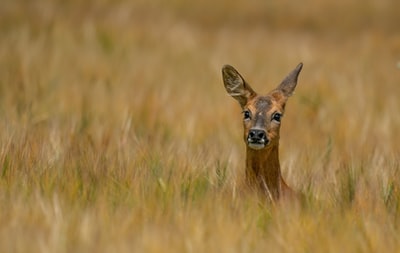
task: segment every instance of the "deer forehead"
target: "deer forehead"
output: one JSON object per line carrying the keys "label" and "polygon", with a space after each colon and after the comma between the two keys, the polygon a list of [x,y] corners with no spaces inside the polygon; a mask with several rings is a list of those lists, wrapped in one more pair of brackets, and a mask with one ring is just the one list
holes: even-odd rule
{"label": "deer forehead", "polygon": [[259,96],[254,99],[248,103],[248,109],[256,116],[264,116],[271,113],[278,111],[280,112],[282,111],[282,107],[280,105],[273,97],[269,96]]}

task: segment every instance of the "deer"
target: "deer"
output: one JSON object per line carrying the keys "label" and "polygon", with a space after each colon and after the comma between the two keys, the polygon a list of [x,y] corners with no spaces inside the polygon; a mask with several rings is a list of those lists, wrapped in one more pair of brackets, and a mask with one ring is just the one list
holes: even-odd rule
{"label": "deer", "polygon": [[229,65],[224,65],[222,69],[222,74],[224,86],[228,94],[238,101],[242,109],[243,116],[244,138],[246,145],[245,178],[248,185],[266,195],[274,203],[283,198],[296,198],[297,193],[288,186],[282,177],[279,159],[279,145],[281,121],[284,115],[286,104],[289,97],[292,96],[296,87],[299,74],[304,64],[299,63],[296,68],[291,71],[276,88],[271,91],[266,95],[260,95],[256,92],[250,86],[236,69]]}

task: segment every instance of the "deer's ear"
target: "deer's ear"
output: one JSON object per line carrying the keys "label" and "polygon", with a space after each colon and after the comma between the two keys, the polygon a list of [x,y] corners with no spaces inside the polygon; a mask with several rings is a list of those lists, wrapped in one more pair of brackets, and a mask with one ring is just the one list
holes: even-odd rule
{"label": "deer's ear", "polygon": [[297,67],[288,74],[278,87],[277,90],[281,91],[285,97],[289,97],[290,96],[294,93],[295,87],[296,87],[299,74],[303,66],[303,65],[301,62]]}
{"label": "deer's ear", "polygon": [[242,108],[246,105],[249,99],[255,96],[256,96],[256,94],[246,81],[243,78],[236,69],[229,65],[224,65],[222,69],[222,73],[224,85],[227,92],[227,93],[238,101]]}

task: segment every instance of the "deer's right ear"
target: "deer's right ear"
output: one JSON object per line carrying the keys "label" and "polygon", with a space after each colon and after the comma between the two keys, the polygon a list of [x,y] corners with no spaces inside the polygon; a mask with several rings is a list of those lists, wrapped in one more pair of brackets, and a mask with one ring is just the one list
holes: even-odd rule
{"label": "deer's right ear", "polygon": [[281,83],[278,87],[278,91],[279,90],[283,93],[286,98],[291,96],[294,92],[295,87],[296,87],[299,74],[303,66],[303,64],[301,63],[299,64],[298,64],[296,68],[289,73],[286,77]]}
{"label": "deer's right ear", "polygon": [[246,105],[249,99],[255,96],[256,96],[256,94],[250,86],[246,82],[236,69],[229,65],[224,65],[222,69],[222,74],[225,88],[228,94],[234,98],[238,101],[242,108]]}

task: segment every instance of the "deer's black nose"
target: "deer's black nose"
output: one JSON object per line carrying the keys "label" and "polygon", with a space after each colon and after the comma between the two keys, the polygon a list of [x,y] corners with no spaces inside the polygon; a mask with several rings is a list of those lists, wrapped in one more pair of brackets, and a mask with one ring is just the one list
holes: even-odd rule
{"label": "deer's black nose", "polygon": [[261,129],[250,129],[248,136],[248,142],[251,143],[267,144],[268,142],[267,136],[265,131]]}

